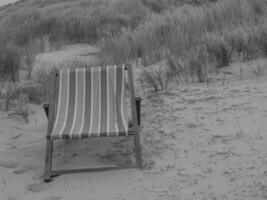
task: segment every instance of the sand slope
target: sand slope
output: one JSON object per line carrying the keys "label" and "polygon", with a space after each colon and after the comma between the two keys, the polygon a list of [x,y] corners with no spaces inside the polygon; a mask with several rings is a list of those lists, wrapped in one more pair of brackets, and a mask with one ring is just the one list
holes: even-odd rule
{"label": "sand slope", "polygon": [[[26,124],[19,118],[6,116],[6,112],[0,114],[0,199],[9,200],[83,200],[87,199],[94,200],[106,199],[123,200],[149,199],[162,200],[187,199],[208,200],[223,199],[232,200],[263,200],[267,198],[267,76],[263,75],[258,79],[250,70],[246,68],[247,64],[238,63],[228,68],[227,81],[216,79],[208,85],[204,84],[195,84],[184,86],[162,93],[147,95],[142,102],[142,124],[141,135],[145,165],[146,170],[130,169],[104,172],[64,175],[58,177],[48,184],[42,182],[42,176],[44,163],[45,140],[47,120],[40,106],[31,106],[35,112],[30,118],[30,123]],[[107,139],[86,140],[79,142],[61,142],[56,144],[54,157],[55,161],[55,167],[77,167],[115,164],[122,165],[131,165],[134,160],[131,140],[123,138]],[[242,80],[238,79],[240,66],[244,68],[248,76]]]}

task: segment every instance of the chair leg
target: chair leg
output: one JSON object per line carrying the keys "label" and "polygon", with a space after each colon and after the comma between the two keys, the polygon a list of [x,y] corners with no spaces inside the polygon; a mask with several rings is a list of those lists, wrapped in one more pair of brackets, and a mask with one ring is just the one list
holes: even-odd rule
{"label": "chair leg", "polygon": [[134,135],[134,146],[135,150],[136,164],[138,168],[143,169],[143,165],[141,151],[141,149],[140,138],[138,130]]}
{"label": "chair leg", "polygon": [[47,139],[46,144],[46,152],[45,163],[44,178],[44,182],[49,182],[51,181],[51,177],[52,163],[52,159],[53,145],[53,141],[51,139]]}
{"label": "chair leg", "polygon": [[138,125],[140,126],[141,124],[141,100],[143,100],[139,97],[136,97],[135,100],[136,102],[137,116]]}

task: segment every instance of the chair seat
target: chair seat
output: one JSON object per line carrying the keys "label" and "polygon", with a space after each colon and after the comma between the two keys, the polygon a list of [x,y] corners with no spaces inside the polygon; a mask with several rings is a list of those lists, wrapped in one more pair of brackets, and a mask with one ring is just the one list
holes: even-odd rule
{"label": "chair seat", "polygon": [[72,133],[70,138],[70,136],[69,132],[65,133],[63,133],[61,137],[61,135],[49,135],[48,134],[47,139],[57,140],[64,139],[84,139],[88,138],[103,137],[111,137],[124,136],[128,136],[133,135],[134,132],[133,127],[133,123],[130,121],[128,125],[128,130],[127,132],[123,131],[115,132],[112,133],[111,131],[110,133],[104,132],[99,134],[97,133],[90,133],[92,134],[86,133],[81,133],[83,134],[76,133]]}
{"label": "chair seat", "polygon": [[125,71],[123,66],[105,66],[107,67],[84,68],[72,70],[69,69],[60,71],[59,78],[59,93],[56,106],[55,123],[52,131],[47,138],[58,139],[72,139],[96,137],[117,136],[128,136],[128,120],[125,89]]}
{"label": "chair seat", "polygon": [[123,131],[113,132],[106,133],[108,132],[92,133],[80,133],[82,134],[75,132],[71,134],[68,132],[63,132],[63,134],[61,135],[57,134],[49,135],[48,134],[47,139],[57,140],[64,139],[84,139],[88,138],[105,137],[110,137],[125,136],[129,136],[133,135],[134,131],[133,130],[133,126],[132,122],[129,122],[129,124],[127,132]]}

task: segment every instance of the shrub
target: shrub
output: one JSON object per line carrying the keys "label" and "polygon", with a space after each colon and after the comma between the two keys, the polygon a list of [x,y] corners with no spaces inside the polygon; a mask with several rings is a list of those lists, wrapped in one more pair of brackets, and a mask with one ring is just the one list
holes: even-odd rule
{"label": "shrub", "polygon": [[178,59],[174,56],[173,55],[169,55],[167,59],[167,65],[171,73],[170,76],[174,77],[177,84],[178,86],[182,80],[182,77],[181,79],[184,69],[185,68],[183,68],[181,63],[179,59]]}
{"label": "shrub", "polygon": [[28,79],[31,79],[32,77],[32,71],[33,69],[36,56],[39,52],[39,48],[37,42],[33,40],[34,41],[29,42],[25,47],[24,49],[23,47],[24,57],[24,62],[26,66],[27,71],[28,71],[27,75]]}
{"label": "shrub", "polygon": [[9,82],[5,82],[1,84],[0,96],[1,104],[1,108],[5,110],[6,111],[11,110],[9,109],[13,106],[11,105],[13,100],[14,100],[15,93],[17,86],[17,85],[18,84]]}
{"label": "shrub", "polygon": [[230,49],[229,47],[222,37],[214,35],[215,34],[207,34],[204,39],[204,43],[205,43],[207,47],[207,51],[212,58],[213,56],[217,64],[216,65],[217,68],[221,68],[227,66],[229,66],[230,62],[230,57],[231,59],[230,53]]}
{"label": "shrub", "polygon": [[204,46],[201,47],[193,48],[192,47],[191,53],[190,51],[191,56],[189,60],[188,59],[189,65],[190,74],[193,80],[194,80],[194,76],[197,76],[199,82],[202,83],[206,80],[205,74],[206,75],[205,71],[206,65],[205,66],[207,58],[206,56],[205,58],[204,51],[206,50]]}
{"label": "shrub", "polygon": [[19,81],[20,64],[21,60],[21,56],[19,53],[18,49],[13,46],[7,45],[0,45],[0,78],[1,80],[10,81],[16,82]]}
{"label": "shrub", "polygon": [[164,91],[168,89],[170,81],[175,75],[172,72],[171,67],[170,69],[165,61],[164,62],[160,62],[155,65],[147,67],[142,71],[141,76],[139,79],[142,83],[141,84],[145,83],[156,92],[160,90]]}
{"label": "shrub", "polygon": [[267,27],[266,29],[267,25],[267,20],[264,25],[265,26],[260,27],[258,30],[257,45],[257,46],[261,47],[259,48],[264,56],[267,56]]}
{"label": "shrub", "polygon": [[1,108],[5,110],[5,111],[9,111],[9,112],[12,116],[13,114],[21,116],[25,121],[26,122],[28,122],[29,110],[28,103],[29,101],[28,94],[22,91],[21,88],[22,87],[19,87],[17,83],[7,82],[3,83],[2,82],[0,93],[0,102]]}
{"label": "shrub", "polygon": [[167,0],[141,0],[144,5],[154,12],[158,13],[162,12],[162,11],[167,9],[168,5],[168,4]]}
{"label": "shrub", "polygon": [[29,100],[27,95],[22,93],[20,93],[18,97],[15,99],[14,103],[15,107],[14,108],[14,113],[12,114],[16,114],[20,116],[24,119],[27,124],[29,121],[28,116],[29,118],[29,107],[28,102]]}
{"label": "shrub", "polygon": [[231,47],[231,51],[234,52],[234,51],[242,55],[243,60],[247,61],[248,60],[252,59],[260,55],[266,55],[267,34],[267,30],[264,25],[260,25],[262,26],[254,27],[244,27],[237,29],[233,30],[229,30],[224,33],[224,38],[227,44]]}
{"label": "shrub", "polygon": [[37,91],[36,95],[34,96],[39,98],[41,102],[46,103],[50,101],[50,96],[52,77],[51,75],[57,71],[57,69],[61,69],[61,65],[54,65],[52,68],[52,70],[40,70],[38,71],[32,84],[33,91]]}

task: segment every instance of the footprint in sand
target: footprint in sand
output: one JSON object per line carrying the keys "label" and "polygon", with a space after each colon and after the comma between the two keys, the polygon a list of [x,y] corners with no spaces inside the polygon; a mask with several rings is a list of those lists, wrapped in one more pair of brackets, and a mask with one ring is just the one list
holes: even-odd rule
{"label": "footprint in sand", "polygon": [[0,158],[0,167],[9,168],[16,168],[18,165],[19,164],[18,161],[10,159],[4,158]]}
{"label": "footprint in sand", "polygon": [[12,172],[15,174],[23,174],[27,172],[27,169],[18,169]]}
{"label": "footprint in sand", "polygon": [[42,172],[41,171],[37,171],[33,174],[32,179],[34,181],[41,181],[43,178]]}
{"label": "footprint in sand", "polygon": [[8,196],[6,200],[17,200],[17,198],[13,196],[9,196],[9,198]]}
{"label": "footprint in sand", "polygon": [[29,184],[27,189],[32,192],[35,193],[40,192],[49,188],[51,185],[47,183],[32,183],[34,184]]}
{"label": "footprint in sand", "polygon": [[61,200],[62,198],[63,197],[51,196],[50,197],[43,199],[46,200]]}

